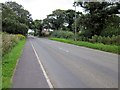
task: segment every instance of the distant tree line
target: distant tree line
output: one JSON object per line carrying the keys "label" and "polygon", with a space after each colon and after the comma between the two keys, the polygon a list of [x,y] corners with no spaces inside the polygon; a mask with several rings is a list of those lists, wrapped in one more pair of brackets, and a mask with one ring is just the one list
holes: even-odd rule
{"label": "distant tree line", "polygon": [[53,29],[55,32],[60,30],[73,32],[74,34],[75,26],[75,22],[76,24],[77,30],[77,34],[78,38],[82,37],[89,38],[93,38],[91,37],[95,35],[102,36],[106,36],[112,37],[114,35],[116,36],[120,34],[120,2],[112,2],[108,1],[104,2],[92,2],[82,1],[81,3],[81,0],[79,2],[75,2],[73,3],[74,7],[76,4],[77,8],[82,7],[84,10],[85,14],[82,12],[76,12],[76,23],[75,20],[75,10],[70,10],[72,9],[66,10],[62,10],[58,9],[53,11],[52,14],[47,15],[47,18],[46,18],[42,20],[35,20],[34,22],[37,29],[38,35],[41,35],[41,32],[42,28],[51,29]]}
{"label": "distant tree line", "polygon": [[33,21],[30,13],[28,12],[30,11],[25,10],[23,6],[18,4],[19,3],[14,2],[10,2],[12,1],[8,2],[2,3],[2,31],[5,32],[12,34],[21,34],[26,35],[29,28],[31,28],[32,21]]}
{"label": "distant tree line", "polygon": [[[34,29],[35,33],[35,35],[42,36],[42,30],[45,29],[50,29],[54,30],[56,34],[59,34],[55,31],[64,31],[67,33],[73,33],[72,35],[74,34],[75,29],[75,25],[76,23],[77,31],[77,35],[78,39],[81,38],[93,38],[91,37],[95,35],[102,36],[107,36],[111,37],[114,35],[116,36],[120,34],[120,2],[112,2],[108,1],[104,2],[92,2],[82,1],[82,3],[81,0],[79,2],[75,2],[74,1],[73,6],[77,6],[77,8],[81,7],[83,8],[85,13],[81,12],[76,12],[76,19],[75,16],[75,10],[70,9],[66,10],[63,10],[59,9],[55,10],[44,19],[42,20],[38,20],[38,19],[33,21],[33,20],[29,11],[25,10],[23,6],[15,2],[11,2],[2,3],[2,30],[5,32],[16,34],[18,33],[21,34],[26,35],[27,32],[29,28],[32,29]],[[74,36],[71,37],[75,38],[74,37]]]}
{"label": "distant tree line", "polygon": [[[42,20],[35,20],[33,23],[33,27],[37,35],[38,34],[40,37],[42,34],[41,35],[42,31],[40,30],[45,29],[60,30],[61,29],[62,30],[69,31],[73,31],[72,23],[73,25],[75,18],[75,11],[70,9],[68,10],[62,10],[58,9],[56,10],[55,10],[52,12],[53,13],[46,16],[48,17]],[[79,12],[77,12],[77,16],[78,18],[81,13]]]}

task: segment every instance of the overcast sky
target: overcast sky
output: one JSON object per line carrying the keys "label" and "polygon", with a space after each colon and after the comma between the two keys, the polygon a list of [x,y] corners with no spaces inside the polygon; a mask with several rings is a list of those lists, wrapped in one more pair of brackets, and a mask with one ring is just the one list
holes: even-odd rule
{"label": "overcast sky", "polygon": [[[57,9],[67,10],[68,9],[74,9],[73,4],[74,0],[0,0],[0,2],[13,1],[14,1],[20,4],[32,14],[32,18],[35,20],[36,19],[42,19],[46,18],[46,15],[53,13],[51,12]],[[82,8],[78,7],[77,10],[78,11],[82,11]]]}

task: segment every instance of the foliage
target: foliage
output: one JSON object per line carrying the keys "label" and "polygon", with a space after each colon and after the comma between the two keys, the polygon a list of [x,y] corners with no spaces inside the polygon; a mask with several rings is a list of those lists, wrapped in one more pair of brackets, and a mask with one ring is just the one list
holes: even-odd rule
{"label": "foliage", "polygon": [[81,46],[82,46],[86,47],[100,50],[104,51],[109,52],[120,54],[120,52],[118,48],[120,48],[118,46],[114,45],[105,45],[101,43],[93,43],[81,41],[75,41],[66,39],[56,38],[49,38],[52,40],[58,41],[62,42],[76,45]]}
{"label": "foliage", "polygon": [[3,33],[2,36],[2,54],[3,56],[11,50],[19,41],[20,40],[26,39],[25,38],[25,36],[18,34],[16,35]]}
{"label": "foliage", "polygon": [[[73,27],[72,29],[72,26],[75,21],[75,11],[70,9],[69,9],[65,11],[65,22],[68,23],[68,24],[67,28],[71,31],[75,30],[74,29]],[[76,12],[76,18],[77,18],[83,13],[80,12]]]}
{"label": "foliage", "polygon": [[12,49],[11,51],[6,54],[2,57],[2,86],[3,90],[5,88],[12,88],[12,84],[11,80],[14,73],[14,71],[17,61],[20,56],[22,52],[23,46],[24,48],[25,40],[20,40],[17,45],[13,48]]}
{"label": "foliage", "polygon": [[23,6],[15,2],[8,1],[10,2],[6,2],[5,5],[11,9],[15,14],[16,16],[17,14],[17,20],[21,23],[25,24],[30,27],[32,21],[31,14],[30,15],[29,11],[25,10]]}
{"label": "foliage", "polygon": [[111,44],[116,45],[120,45],[120,35],[117,36],[113,35],[112,37],[106,36],[108,37],[103,36],[102,38],[102,36],[98,36],[96,35],[91,37],[93,38],[88,40],[93,43],[98,43],[109,44],[110,45]]}
{"label": "foliage", "polygon": [[42,35],[42,20],[39,20],[37,19],[33,21],[33,28],[35,32],[34,35],[37,36],[37,35],[40,36]]}
{"label": "foliage", "polygon": [[29,27],[30,29],[32,20],[31,15],[28,11],[23,8],[23,6],[18,4],[19,3],[8,1],[10,2],[2,3],[2,17],[3,15],[2,20],[2,26],[3,32],[6,32],[12,34],[21,34],[26,35],[28,30]]}
{"label": "foliage", "polygon": [[[84,31],[84,36],[90,38],[95,35],[100,35],[102,31],[103,33],[104,31],[102,30],[105,30],[104,27],[105,29],[108,24],[111,17],[116,14],[119,14],[120,4],[120,2],[106,2],[108,1],[104,2],[91,2],[83,1],[85,2],[78,1],[80,2],[74,2],[74,4],[75,4],[83,8],[85,8],[83,9],[87,12],[86,14],[82,14],[78,19],[79,23],[79,25],[85,28]],[[109,28],[110,29],[113,27]]]}
{"label": "foliage", "polygon": [[50,35],[53,37],[59,38],[63,38],[70,39],[71,37],[71,40],[74,36],[73,32],[69,31],[57,30],[59,31],[55,31]]}
{"label": "foliage", "polygon": [[[49,29],[53,29],[56,30],[68,28],[71,32],[72,30],[72,24],[74,23],[75,17],[75,11],[70,9],[66,10],[56,9],[58,10],[55,10],[52,12],[53,13],[46,16],[48,17],[43,20],[43,28]],[[78,12],[76,13],[77,17],[79,16],[80,12]]]}
{"label": "foliage", "polygon": [[[84,14],[80,12],[76,12],[76,21],[75,18],[75,11],[70,9],[66,10],[64,10],[58,9],[53,11],[52,14],[47,15],[47,18],[43,19],[42,24],[42,28],[49,29],[53,29],[54,31],[59,30],[67,31],[68,30],[73,32],[74,34],[75,26],[76,23],[77,33],[80,36],[77,36],[78,40],[90,40],[88,39],[93,37],[91,36],[97,35],[104,36],[108,37],[106,36],[118,35],[120,32],[120,27],[119,25],[120,21],[120,17],[116,15],[119,14],[120,4],[120,2],[108,2],[110,1],[102,2],[92,2],[82,1],[80,0],[80,2],[74,2],[74,6],[77,5],[83,8],[83,9],[86,13]],[[41,26],[40,24],[39,26]]]}
{"label": "foliage", "polygon": [[116,15],[112,15],[108,20],[108,22],[106,22],[106,26],[103,30],[100,35],[103,36],[110,36],[111,37],[113,35],[117,35],[115,36],[120,35],[120,17]]}
{"label": "foliage", "polygon": [[22,40],[26,38],[26,37],[20,34],[16,34],[16,36],[20,39],[18,40]]}

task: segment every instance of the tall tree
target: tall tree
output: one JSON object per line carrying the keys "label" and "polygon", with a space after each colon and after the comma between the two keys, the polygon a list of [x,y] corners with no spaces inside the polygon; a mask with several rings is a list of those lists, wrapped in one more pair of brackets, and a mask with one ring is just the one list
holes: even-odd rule
{"label": "tall tree", "polygon": [[33,23],[34,23],[34,27],[35,35],[37,35],[41,36],[42,34],[41,35],[42,29],[42,20],[34,20]]}
{"label": "tall tree", "polygon": [[25,10],[23,6],[15,2],[13,2],[9,1],[11,2],[6,2],[5,5],[9,7],[9,8],[13,10],[13,11],[17,16],[17,20],[21,23],[23,23],[30,27],[31,25],[32,20],[33,21],[30,13],[28,12],[30,11]]}
{"label": "tall tree", "polygon": [[[74,23],[75,19],[75,11],[70,9],[68,10],[64,10],[56,9],[58,10],[54,10],[52,14],[47,15],[47,18],[43,20],[44,25],[42,26],[46,26],[48,28],[54,29],[55,30],[64,29],[68,28],[70,31],[74,31],[72,29],[72,24]],[[80,13],[78,11],[77,13],[77,17],[78,17]]]}
{"label": "tall tree", "polygon": [[[65,22],[69,24],[68,25],[67,28],[71,31],[73,31],[74,28],[72,28],[72,25],[75,21],[75,11],[71,9],[69,9],[65,11]],[[76,18],[77,18],[83,13],[80,12],[76,12]]]}
{"label": "tall tree", "polygon": [[[53,11],[53,14],[52,14],[49,18],[52,16],[52,19],[54,17],[54,19],[55,21],[54,21],[54,24],[55,24],[57,30],[63,27],[64,19],[65,19],[65,14],[64,14],[64,10],[57,9],[57,10]],[[52,15],[53,15],[53,16]]]}
{"label": "tall tree", "polygon": [[26,35],[28,30],[28,27],[29,29],[31,25],[30,25],[32,20],[31,16],[29,12],[22,7],[24,6],[17,4],[19,3],[13,2],[5,2],[7,3],[2,3],[2,15],[3,15],[2,19],[2,23],[3,31],[6,32],[16,34],[18,33]]}
{"label": "tall tree", "polygon": [[82,15],[80,19],[81,20],[81,24],[89,30],[87,35],[86,36],[86,37],[90,37],[96,34],[96,35],[100,35],[102,31],[105,27],[106,25],[107,20],[108,22],[108,18],[112,17],[112,15],[117,14],[119,14],[120,6],[120,2],[87,2],[83,1],[85,2],[74,2],[74,4],[78,4],[77,5],[82,7],[83,8],[84,8],[87,13],[86,15]]}

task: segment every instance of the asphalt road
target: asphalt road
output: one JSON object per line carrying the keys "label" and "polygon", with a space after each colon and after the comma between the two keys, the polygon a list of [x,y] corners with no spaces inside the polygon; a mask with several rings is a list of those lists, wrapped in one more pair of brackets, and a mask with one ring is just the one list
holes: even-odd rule
{"label": "asphalt road", "polygon": [[[106,52],[101,51],[73,45],[63,43],[46,39],[40,38],[29,38],[29,42],[32,42],[28,46],[32,44],[33,45],[40,60],[54,88],[118,88],[118,55]],[[35,69],[39,72],[39,70],[36,62],[32,61],[31,66],[35,63],[36,63],[36,67],[34,67],[34,71]],[[37,76],[37,78],[35,80],[39,81],[41,81],[38,79],[42,77],[38,75],[41,73],[36,73],[35,73],[34,78],[36,74]],[[32,55],[28,52],[30,51],[26,51],[26,53],[29,53],[28,57],[30,56],[32,59]],[[19,77],[19,73],[17,77],[15,74],[16,78],[14,80],[18,81],[20,80],[15,80]],[[30,82],[34,81],[34,80],[34,79],[31,80],[27,80]],[[25,76],[25,72],[24,71],[20,71],[23,72]],[[25,60],[26,59],[25,57],[27,56],[24,56]],[[32,71],[33,70],[32,67],[31,70]],[[45,80],[42,82],[46,82]],[[19,85],[21,82],[17,84]],[[27,73],[28,77],[30,77],[29,76]],[[30,76],[31,78],[32,76],[32,75]]]}
{"label": "asphalt road", "polygon": [[22,54],[18,63],[17,64],[16,70],[15,71],[14,76],[12,82],[13,80],[13,86],[11,87],[16,88],[49,88],[48,84],[45,77],[44,76],[43,72],[40,66],[36,57],[30,41],[31,41],[31,38],[29,38],[26,43]]}

